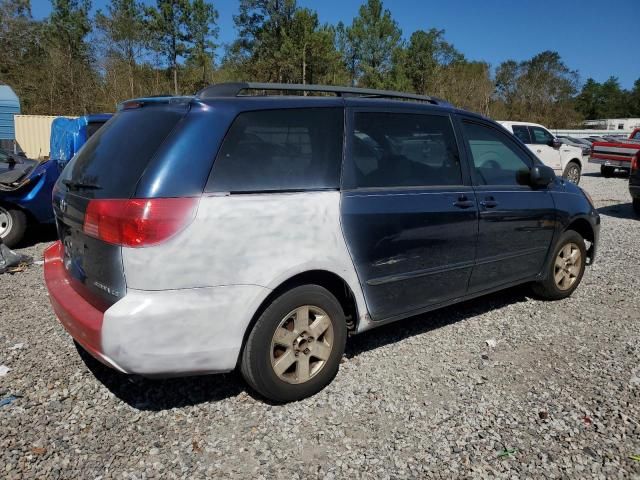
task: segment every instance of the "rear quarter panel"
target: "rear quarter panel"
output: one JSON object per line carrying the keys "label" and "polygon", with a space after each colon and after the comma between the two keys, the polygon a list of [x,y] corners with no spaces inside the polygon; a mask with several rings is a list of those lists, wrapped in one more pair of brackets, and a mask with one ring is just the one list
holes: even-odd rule
{"label": "rear quarter panel", "polygon": [[266,288],[265,294],[297,274],[312,270],[325,270],[340,276],[352,288],[361,317],[366,311],[364,300],[354,267],[345,243],[340,223],[340,193],[336,191],[322,192],[251,194],[202,197],[194,221],[182,232],[162,245],[145,248],[123,248],[123,264],[128,288],[143,290],[164,290],[236,285],[255,285]]}

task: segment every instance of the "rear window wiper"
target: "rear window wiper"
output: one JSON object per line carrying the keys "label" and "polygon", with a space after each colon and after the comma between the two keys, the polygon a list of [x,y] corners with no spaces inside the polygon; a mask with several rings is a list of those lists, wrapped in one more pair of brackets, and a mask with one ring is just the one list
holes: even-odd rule
{"label": "rear window wiper", "polygon": [[71,190],[78,190],[82,189],[93,190],[98,190],[103,188],[96,184],[70,180],[64,180],[61,182]]}

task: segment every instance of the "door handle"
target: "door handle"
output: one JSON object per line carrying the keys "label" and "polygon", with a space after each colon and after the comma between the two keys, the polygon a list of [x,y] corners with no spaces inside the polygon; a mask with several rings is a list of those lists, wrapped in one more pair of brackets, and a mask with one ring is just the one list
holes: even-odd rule
{"label": "door handle", "polygon": [[488,197],[479,203],[479,204],[485,208],[495,208],[498,204],[498,202],[492,197]]}
{"label": "door handle", "polygon": [[465,195],[461,195],[456,202],[453,203],[454,206],[464,209],[473,207],[475,205],[473,201],[468,200],[468,199]]}

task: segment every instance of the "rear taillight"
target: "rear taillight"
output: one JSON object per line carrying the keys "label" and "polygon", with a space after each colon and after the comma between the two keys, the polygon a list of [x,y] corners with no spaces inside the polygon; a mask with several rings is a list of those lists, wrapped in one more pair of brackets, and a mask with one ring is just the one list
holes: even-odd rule
{"label": "rear taillight", "polygon": [[640,150],[632,157],[631,162],[631,171],[634,173],[639,170],[640,170]]}
{"label": "rear taillight", "polygon": [[107,199],[91,200],[88,204],[84,219],[83,229],[86,234],[112,244],[130,247],[144,247],[160,243],[175,235],[189,224],[195,216],[198,203],[198,198],[156,198],[152,199]]}

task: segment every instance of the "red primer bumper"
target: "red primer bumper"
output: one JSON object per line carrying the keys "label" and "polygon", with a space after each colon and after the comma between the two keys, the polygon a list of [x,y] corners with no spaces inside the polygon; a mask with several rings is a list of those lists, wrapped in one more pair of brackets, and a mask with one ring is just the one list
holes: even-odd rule
{"label": "red primer bumper", "polygon": [[89,303],[71,287],[68,275],[63,263],[63,252],[62,243],[58,241],[46,249],[44,256],[44,273],[45,281],[49,294],[50,301],[57,317],[68,333],[92,355],[99,360],[106,363],[101,351],[101,331],[104,313]]}

